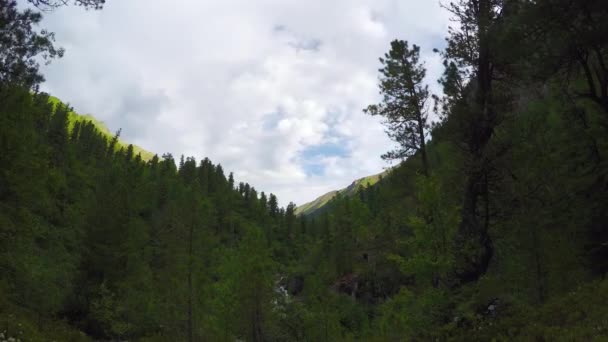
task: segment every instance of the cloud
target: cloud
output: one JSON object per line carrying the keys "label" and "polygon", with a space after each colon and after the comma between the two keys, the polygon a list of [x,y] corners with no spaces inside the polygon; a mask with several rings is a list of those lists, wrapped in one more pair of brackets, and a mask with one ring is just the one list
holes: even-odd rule
{"label": "cloud", "polygon": [[377,84],[378,58],[387,50],[392,39],[406,39],[421,46],[429,73],[429,82],[436,91],[436,81],[441,72],[440,60],[430,51],[442,45],[448,23],[447,16],[436,1],[402,0],[346,0],[324,1],[267,0],[191,1],[134,0],[130,1],[109,0],[104,11],[86,11],[73,7],[66,7],[46,15],[43,25],[56,33],[58,43],[67,49],[66,57],[45,68],[47,79],[44,89],[70,103],[80,112],[93,114],[114,130],[123,128],[122,137],[153,152],[191,155],[199,159],[206,157],[234,172],[237,180],[249,182],[260,190],[277,194],[282,205],[292,201],[301,204],[331,190],[346,186],[354,179],[379,172],[388,165],[378,157],[392,146],[378,120],[362,114],[362,107],[378,101]]}

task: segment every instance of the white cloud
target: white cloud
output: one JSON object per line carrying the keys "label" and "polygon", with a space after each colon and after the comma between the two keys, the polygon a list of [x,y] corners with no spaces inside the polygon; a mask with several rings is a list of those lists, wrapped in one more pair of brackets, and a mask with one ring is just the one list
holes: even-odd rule
{"label": "white cloud", "polygon": [[[300,205],[325,192],[348,185],[353,179],[381,171],[386,165],[379,156],[392,146],[377,119],[363,115],[361,109],[378,99],[376,82],[379,57],[386,52],[392,39],[405,39],[422,46],[433,88],[441,69],[439,61],[431,52],[432,48],[441,46],[448,22],[437,1],[398,0],[308,0],[234,0],[224,1],[108,0],[106,9],[97,12],[71,7],[62,8],[46,16],[43,25],[56,33],[58,42],[67,49],[66,57],[46,68],[46,90],[69,102],[80,112],[93,114],[114,130],[123,127],[123,138],[154,152],[192,155],[199,159],[207,156],[214,162],[235,173],[237,180],[249,182],[261,191],[276,193],[283,205],[292,200]],[[349,153],[325,157],[317,163],[324,166],[325,172],[318,174],[308,172],[301,154],[308,148],[327,143],[339,143]]]}

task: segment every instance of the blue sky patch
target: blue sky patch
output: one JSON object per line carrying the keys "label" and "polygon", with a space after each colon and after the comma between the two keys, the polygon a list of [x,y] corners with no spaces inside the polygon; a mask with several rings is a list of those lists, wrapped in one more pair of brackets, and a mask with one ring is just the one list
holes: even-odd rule
{"label": "blue sky patch", "polygon": [[262,128],[265,130],[271,130],[276,129],[277,126],[279,122],[283,116],[280,109],[279,108],[276,112],[272,112],[264,115],[262,121]]}
{"label": "blue sky patch", "polygon": [[332,156],[341,157],[347,157],[349,154],[345,142],[341,143],[329,143],[311,146],[307,148],[301,152],[301,157],[305,160],[315,159],[319,158]]}
{"label": "blue sky patch", "polygon": [[320,176],[325,174],[325,168],[321,161],[322,158],[329,157],[335,157],[346,158],[350,155],[350,151],[347,149],[347,145],[345,141],[342,141],[338,143],[328,143],[317,145],[307,147],[307,148],[299,153],[299,155],[302,161],[302,165],[305,171],[309,175],[313,175]]}

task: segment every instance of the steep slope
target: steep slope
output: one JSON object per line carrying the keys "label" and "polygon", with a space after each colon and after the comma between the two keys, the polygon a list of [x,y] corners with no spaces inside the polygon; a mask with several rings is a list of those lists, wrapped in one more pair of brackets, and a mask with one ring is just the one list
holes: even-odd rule
{"label": "steep slope", "polygon": [[304,215],[309,214],[321,208],[338,194],[342,190],[334,190],[322,195],[314,200],[297,207],[296,212],[297,215]]}
{"label": "steep slope", "polygon": [[304,204],[296,208],[296,215],[307,215],[312,214],[325,206],[332,199],[339,194],[346,196],[350,196],[355,195],[360,188],[374,185],[384,177],[390,173],[390,169],[383,172],[373,175],[361,178],[354,181],[347,187],[339,190],[333,190],[321,196],[310,202]]}
{"label": "steep slope", "polygon": [[[91,122],[101,134],[109,140],[113,138],[114,134],[110,130],[105,124],[104,122],[100,121],[93,116],[89,114],[80,114],[74,111],[70,111],[68,114],[69,129],[71,130],[73,126],[76,122]],[[143,161],[147,161],[152,159],[155,154],[151,152],[146,150],[139,146],[133,144],[134,155],[140,154]],[[49,96],[49,102],[56,106],[64,103],[58,98],[53,96]],[[123,140],[119,139],[117,145],[118,149],[122,148],[126,149],[129,145],[129,143]]]}

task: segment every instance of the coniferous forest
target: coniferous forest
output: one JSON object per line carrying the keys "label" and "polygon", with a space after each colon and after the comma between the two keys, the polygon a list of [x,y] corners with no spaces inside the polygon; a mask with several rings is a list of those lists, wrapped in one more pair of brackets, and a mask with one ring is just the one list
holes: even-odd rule
{"label": "coniferous forest", "polygon": [[[378,63],[380,100],[358,114],[382,117],[387,132],[399,148],[378,152],[378,157],[401,161],[373,185],[362,185],[350,194],[340,194],[320,208],[297,215],[295,203],[280,208],[276,196],[238,181],[216,161],[167,154],[146,157],[116,135],[104,134],[94,122],[76,118],[72,108],[38,90],[43,80],[39,64],[64,55],[51,32],[42,31],[42,12],[69,3],[51,0],[28,0],[35,9],[23,9],[13,0],[0,0],[0,341],[536,341],[608,341],[608,51],[608,2],[601,0],[456,0],[442,4],[454,19],[443,50],[437,52],[444,60],[443,95],[432,94],[424,81],[426,72],[419,45],[397,36]],[[103,11],[104,0],[77,0],[74,5]]]}

